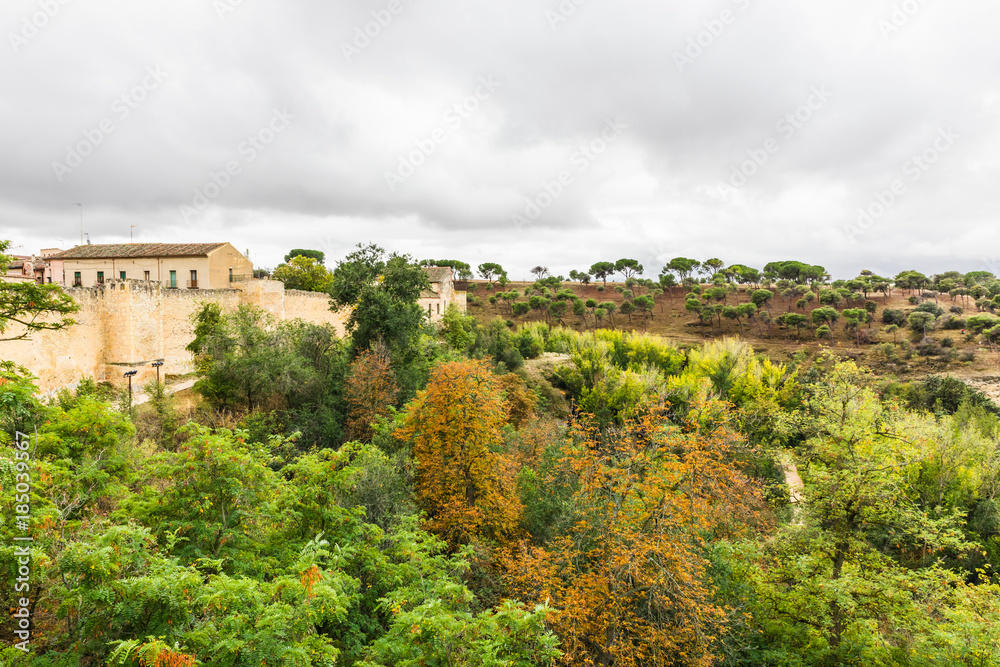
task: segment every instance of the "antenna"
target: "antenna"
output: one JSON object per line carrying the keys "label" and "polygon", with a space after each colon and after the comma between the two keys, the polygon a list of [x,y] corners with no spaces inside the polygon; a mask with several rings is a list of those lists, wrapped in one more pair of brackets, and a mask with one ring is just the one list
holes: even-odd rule
{"label": "antenna", "polygon": [[86,233],[86,243],[87,245],[91,245],[91,241],[89,235],[89,233]]}
{"label": "antenna", "polygon": [[130,243],[134,242],[133,241],[133,231],[136,226],[137,225],[130,225]]}

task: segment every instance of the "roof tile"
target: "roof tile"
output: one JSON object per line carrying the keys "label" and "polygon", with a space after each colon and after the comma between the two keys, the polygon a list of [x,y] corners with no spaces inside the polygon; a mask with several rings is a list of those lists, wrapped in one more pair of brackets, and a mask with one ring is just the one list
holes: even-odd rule
{"label": "roof tile", "polygon": [[224,243],[191,243],[187,244],[167,243],[133,243],[123,244],[82,245],[50,256],[45,259],[97,259],[130,258],[175,257],[207,256],[211,252],[226,244]]}

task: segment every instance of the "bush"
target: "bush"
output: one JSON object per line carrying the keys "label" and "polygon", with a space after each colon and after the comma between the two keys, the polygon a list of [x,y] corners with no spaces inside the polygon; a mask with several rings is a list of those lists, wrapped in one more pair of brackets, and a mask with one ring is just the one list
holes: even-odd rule
{"label": "bush", "polygon": [[943,319],[940,326],[944,329],[955,330],[964,329],[966,326],[966,320],[955,315],[950,315]]}
{"label": "bush", "polygon": [[481,358],[489,356],[499,363],[503,363],[508,370],[514,370],[521,367],[524,361],[517,344],[515,337],[507,327],[507,323],[500,318],[496,318],[487,325],[478,329],[476,341],[469,350],[470,357]]}
{"label": "bush", "polygon": [[884,309],[881,317],[884,324],[890,325],[894,324],[903,327],[906,323],[906,315],[902,310],[894,309]]}
{"label": "bush", "polygon": [[516,342],[520,355],[525,359],[532,359],[541,356],[545,349],[545,340],[537,334],[537,329],[529,327],[525,327],[516,335]]}
{"label": "bush", "polygon": [[971,362],[975,361],[975,352],[971,350],[968,350],[961,353],[958,359],[963,362]]}
{"label": "bush", "polygon": [[956,315],[960,315],[964,314],[964,309],[959,306],[955,305],[950,307],[949,312]]}
{"label": "bush", "polygon": [[944,337],[940,342],[941,347],[946,348],[953,348],[955,343],[951,337]]}
{"label": "bush", "polygon": [[602,285],[600,285],[596,288],[598,292],[603,292],[605,291],[605,287]]}
{"label": "bush", "polygon": [[944,314],[944,310],[934,303],[932,302],[925,302],[917,307],[914,312],[926,312],[938,317]]}
{"label": "bush", "polygon": [[927,340],[917,345],[917,351],[920,356],[939,356],[944,354],[944,348],[936,342],[932,340]]}

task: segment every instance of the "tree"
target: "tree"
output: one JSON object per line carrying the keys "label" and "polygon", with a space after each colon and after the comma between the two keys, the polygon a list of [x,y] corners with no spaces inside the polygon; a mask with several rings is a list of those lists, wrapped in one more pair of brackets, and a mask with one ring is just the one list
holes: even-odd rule
{"label": "tree", "polygon": [[[905,414],[879,402],[871,375],[849,362],[838,364],[822,381],[811,385],[797,466],[803,482],[798,520],[782,529],[764,553],[763,585],[759,590],[766,625],[781,632],[802,664],[850,664],[859,646],[884,647],[910,643],[922,617],[931,614],[939,624],[942,617],[930,611],[941,602],[944,593],[962,584],[936,562],[945,549],[963,550],[960,516],[919,507],[908,495],[914,465],[927,457],[920,449],[924,436],[909,433]],[[886,663],[866,653],[871,663]]]}
{"label": "tree", "polygon": [[382,248],[374,245],[363,246],[359,244],[358,249],[339,262],[333,273],[330,289],[331,308],[351,308],[347,326],[357,352],[367,349],[377,340],[383,340],[398,358],[397,362],[406,363],[411,359],[426,313],[417,303],[421,293],[430,287],[426,273],[408,255],[386,254]]}
{"label": "tree", "polygon": [[614,314],[618,308],[617,304],[611,301],[607,301],[600,304],[600,308],[604,310],[608,317],[612,328],[614,328]]}
{"label": "tree", "polygon": [[647,316],[651,319],[653,318],[653,310],[655,307],[654,297],[649,295],[644,295],[635,298],[633,302],[634,305],[639,312],[643,314],[644,323]]}
{"label": "tree", "polygon": [[423,267],[448,267],[453,269],[455,276],[458,280],[471,280],[474,276],[470,264],[457,260],[422,260],[419,264]]}
{"label": "tree", "polygon": [[[79,311],[79,305],[57,285],[51,284],[40,285],[33,281],[17,282],[8,282],[0,281],[0,336],[6,335],[12,324],[24,328],[19,332],[10,334],[5,337],[0,337],[0,341],[29,339],[33,333],[41,331],[57,331],[73,325],[77,322],[67,315]],[[12,258],[3,254],[9,247],[10,240],[0,241],[0,274],[5,274]]]}
{"label": "tree", "polygon": [[841,313],[845,320],[845,329],[855,333],[856,345],[860,346],[861,334],[861,325],[866,324],[872,319],[870,314],[866,309],[857,308],[855,309],[846,309]]}
{"label": "tree", "polygon": [[918,311],[911,313],[908,317],[908,323],[911,329],[921,331],[926,338],[928,329],[934,329],[935,318],[934,314],[927,312]]}
{"label": "tree", "polygon": [[420,392],[407,408],[403,427],[395,433],[397,438],[411,442],[416,469],[414,487],[418,504],[427,514],[427,528],[455,546],[477,539],[504,541],[515,535],[522,508],[514,484],[514,473],[509,459],[496,451],[504,443],[501,428],[506,422],[507,414],[501,383],[486,361],[446,362],[434,368],[426,390]]}
{"label": "tree", "polygon": [[597,262],[590,267],[589,273],[596,278],[601,279],[606,288],[607,277],[616,272],[615,263],[611,262]]}
{"label": "tree", "polygon": [[661,275],[669,273],[673,273],[682,281],[690,277],[691,273],[699,268],[701,265],[699,261],[693,259],[681,257],[678,257],[671,260],[661,271]]}
{"label": "tree", "polygon": [[770,302],[774,295],[774,293],[769,290],[761,289],[753,292],[751,296],[751,301],[759,311],[768,307]]}
{"label": "tree", "polygon": [[794,326],[796,330],[796,336],[799,338],[801,326],[807,326],[809,319],[804,315],[796,313],[789,313],[784,316],[784,322],[786,326]]}
{"label": "tree", "polygon": [[643,267],[637,260],[633,259],[624,258],[618,260],[615,264],[614,270],[617,272],[622,273],[624,280],[627,281],[634,275],[641,275],[643,272]]}
{"label": "tree", "polygon": [[539,265],[531,269],[531,273],[536,276],[536,280],[540,280],[546,277],[549,273],[549,268]]}
{"label": "tree", "polygon": [[325,262],[325,253],[319,250],[301,249],[292,249],[284,257],[284,263],[290,263],[295,257],[304,257],[314,259],[318,264],[323,265]]}
{"label": "tree", "polygon": [[313,257],[299,255],[294,257],[286,264],[279,265],[273,272],[273,279],[283,282],[286,289],[319,292],[327,292],[333,279],[332,273]]}
{"label": "tree", "polygon": [[371,348],[362,352],[351,364],[345,381],[344,394],[348,409],[346,425],[348,439],[364,442],[370,442],[373,434],[372,426],[379,418],[387,416],[397,400],[399,392],[388,348],[380,342],[376,342]]}
{"label": "tree", "polygon": [[825,325],[831,327],[839,320],[840,315],[836,309],[829,307],[821,307],[812,311],[811,316],[813,323],[817,325]]}
{"label": "tree", "polygon": [[706,267],[710,274],[715,274],[721,271],[724,266],[724,262],[720,259],[716,258],[711,258],[703,262],[703,266]]}
{"label": "tree", "polygon": [[547,599],[555,611],[549,622],[562,639],[566,664],[625,667],[712,664],[715,640],[723,633],[726,618],[733,610],[718,602],[707,556],[711,535],[735,535],[753,525],[762,502],[758,488],[733,464],[744,445],[727,427],[678,429],[658,414],[647,414],[627,422],[613,433],[602,433],[596,421],[587,416],[573,424],[573,437],[564,440],[559,476],[572,491],[565,533],[543,546],[522,543],[519,551],[505,561],[506,579],[518,598],[541,602]]}
{"label": "tree", "polygon": [[496,263],[483,263],[476,267],[481,277],[489,282],[492,289],[494,277],[498,277],[506,273],[502,267],[502,266]]}

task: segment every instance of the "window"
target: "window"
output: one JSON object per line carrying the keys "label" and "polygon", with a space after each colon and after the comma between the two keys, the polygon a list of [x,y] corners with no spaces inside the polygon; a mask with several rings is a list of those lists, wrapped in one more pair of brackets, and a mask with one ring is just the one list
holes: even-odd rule
{"label": "window", "polygon": [[234,282],[233,277],[234,279],[233,268],[229,268],[228,272],[229,274],[229,281],[230,283]]}
{"label": "window", "polygon": [[177,278],[175,269],[174,270],[169,271],[169,288],[173,289],[177,289]]}
{"label": "window", "polygon": [[74,272],[74,278],[73,287],[82,287],[82,279],[81,272]]}
{"label": "window", "polygon": [[122,280],[126,280],[126,271],[120,271],[120,279]]}
{"label": "window", "polygon": [[144,271],[144,279],[145,281],[149,281],[150,279],[150,271],[146,270],[148,271]]}
{"label": "window", "polygon": [[190,270],[190,279],[188,287],[192,289],[198,289],[197,270]]}
{"label": "window", "polygon": [[97,274],[97,283],[99,284],[103,284],[104,282],[104,272],[102,271],[98,271]]}

